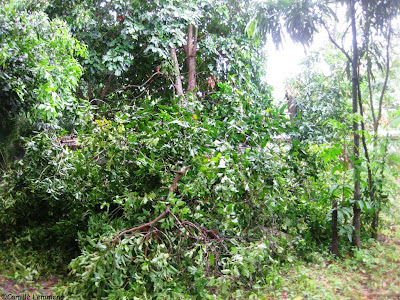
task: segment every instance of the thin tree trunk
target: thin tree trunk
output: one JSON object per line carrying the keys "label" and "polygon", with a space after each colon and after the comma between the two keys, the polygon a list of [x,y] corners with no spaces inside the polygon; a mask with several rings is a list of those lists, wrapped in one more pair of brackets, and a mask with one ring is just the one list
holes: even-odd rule
{"label": "thin tree trunk", "polygon": [[[372,236],[374,239],[378,239],[379,218],[380,208],[380,202],[377,202],[375,206],[372,223]],[[388,138],[386,138],[386,142],[384,148],[382,161],[381,168],[381,176],[380,185],[378,189],[381,195],[382,192],[384,176],[384,172],[385,160],[388,148]]]}
{"label": "thin tree trunk", "polygon": [[[371,78],[371,74],[372,70],[371,69],[370,63],[368,60],[367,74],[367,79],[369,95],[370,104],[371,110],[371,114],[373,122],[374,132],[375,134],[375,127],[377,123],[376,118],[374,105],[373,100],[373,95]],[[370,60],[369,58],[367,59]],[[368,52],[368,49],[367,50]]]}
{"label": "thin tree trunk", "polygon": [[362,136],[362,142],[364,150],[364,152],[367,162],[367,169],[368,179],[369,193],[371,204],[374,203],[374,195],[373,180],[372,175],[370,158],[365,136],[365,127],[363,119],[364,117],[362,100],[360,88],[360,85],[358,85],[358,101],[360,112],[361,118],[362,116],[361,125],[362,133],[361,138]]}
{"label": "thin tree trunk", "polygon": [[[361,208],[358,206],[361,199],[360,178],[359,159],[359,154],[360,138],[358,132],[358,124],[357,120],[353,120],[353,125],[354,154],[354,193],[353,216],[353,225],[354,229],[353,234],[353,245],[358,248],[361,248]],[[352,46],[353,50],[352,63],[352,98],[353,114],[357,114],[358,110],[358,86],[359,82],[358,69],[358,49],[357,40],[356,19],[355,4],[356,0],[351,0],[350,5],[351,22],[352,32]]]}
{"label": "thin tree trunk", "polygon": [[380,208],[376,207],[375,208],[373,215],[371,227],[372,227],[372,238],[376,240],[378,239],[378,235],[379,219],[379,209]]}
{"label": "thin tree trunk", "polygon": [[[379,123],[381,118],[383,102],[383,98],[386,90],[389,75],[390,65],[390,54],[389,47],[390,49],[391,30],[389,25],[388,30],[386,53],[385,76],[384,81],[379,99],[378,108],[378,113],[376,117],[373,102],[372,90],[371,73],[371,68],[369,63],[368,65],[367,74],[369,94],[370,98],[371,112],[373,120],[373,124],[374,134],[373,141],[374,149],[377,145]],[[371,228],[372,226],[372,236],[374,239],[378,239],[379,216],[379,204],[375,202],[375,209],[373,213]],[[374,197],[374,193],[372,180],[372,176],[370,166],[368,166],[368,176],[370,192],[370,199],[372,193],[372,198]],[[360,100],[360,109],[362,109],[362,105]],[[369,158],[366,159],[370,165]],[[363,136],[363,144],[365,138]],[[377,198],[376,201],[380,201]]]}
{"label": "thin tree trunk", "polygon": [[[188,71],[188,77],[189,75],[188,81],[187,92],[189,93],[193,93],[193,92],[196,87],[196,59],[197,43],[198,29],[197,27],[193,28],[194,27],[191,23],[188,27],[187,45],[184,47],[186,54],[187,63]],[[194,28],[194,33],[193,31]]]}
{"label": "thin tree trunk", "polygon": [[[340,255],[339,254],[339,245],[338,222],[338,205],[339,207],[337,200],[335,199],[332,204],[332,208],[331,239],[331,252],[336,256]],[[342,188],[341,203],[345,202],[344,201],[346,178],[346,172],[349,168],[349,167],[346,144],[345,143],[345,138],[343,141],[343,151],[342,158],[343,162],[342,177],[343,184]]]}
{"label": "thin tree trunk", "polygon": [[332,233],[331,240],[331,252],[336,256],[340,255],[339,254],[339,245],[338,226],[337,228],[338,220],[338,213],[337,208],[338,210],[338,204],[336,199],[335,199],[332,204],[332,218],[331,229]]}
{"label": "thin tree trunk", "polygon": [[[367,146],[365,136],[365,130],[364,121],[361,121],[362,133],[362,141],[365,155],[367,162],[368,185],[369,189],[369,193],[371,204],[374,204],[375,200],[375,194],[373,181],[372,174],[371,165],[369,156],[369,152]],[[373,229],[378,227],[378,216],[376,215],[377,211],[375,210],[373,214],[372,226],[372,230],[373,232],[372,237],[377,240],[377,234],[375,234],[376,229]],[[362,101],[360,93],[360,89],[359,92],[359,101],[360,113],[363,119],[363,110]]]}
{"label": "thin tree trunk", "polygon": [[176,53],[176,48],[174,47],[173,46],[170,50],[170,54],[174,65],[175,77],[175,88],[176,94],[177,96],[181,96],[185,93],[183,93],[183,88],[181,78],[180,70],[179,68],[179,64]]}

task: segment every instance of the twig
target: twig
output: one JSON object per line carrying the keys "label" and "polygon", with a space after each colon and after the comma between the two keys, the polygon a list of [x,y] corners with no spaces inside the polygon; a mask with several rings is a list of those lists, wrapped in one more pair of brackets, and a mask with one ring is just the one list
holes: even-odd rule
{"label": "twig", "polygon": [[149,77],[143,84],[139,85],[128,85],[116,91],[117,92],[119,92],[129,88],[139,88],[143,87],[153,79],[153,77],[159,74],[163,74],[159,71],[156,72]]}

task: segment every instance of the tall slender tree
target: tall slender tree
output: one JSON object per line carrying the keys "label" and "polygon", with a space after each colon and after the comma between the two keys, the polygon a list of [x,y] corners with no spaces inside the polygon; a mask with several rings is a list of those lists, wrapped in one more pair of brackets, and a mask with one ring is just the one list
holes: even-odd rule
{"label": "tall slender tree", "polygon": [[353,215],[353,225],[354,229],[353,234],[353,245],[361,249],[361,209],[358,202],[361,200],[360,173],[360,154],[359,149],[360,145],[359,126],[356,116],[358,112],[359,69],[359,61],[356,18],[356,0],[350,0],[349,8],[351,21],[352,43],[352,58],[351,62],[352,68],[352,104],[354,117],[353,124],[353,135],[354,169],[354,192]]}
{"label": "tall slender tree", "polygon": [[[278,46],[282,41],[282,37],[286,31],[292,40],[308,45],[312,42],[314,35],[320,27],[324,28],[328,31],[329,37],[334,46],[344,53],[351,67],[352,105],[354,115],[352,128],[353,136],[354,185],[353,190],[353,245],[360,249],[361,245],[361,181],[360,136],[360,124],[362,144],[367,162],[370,201],[374,203],[373,180],[369,159],[368,148],[365,138],[365,130],[364,121],[359,117],[363,112],[360,82],[362,67],[361,60],[366,59],[368,83],[371,79],[371,73],[367,70],[371,70],[372,56],[370,41],[373,34],[386,32],[386,38],[389,45],[390,39],[390,21],[399,14],[400,4],[398,0],[373,1],[367,0],[344,0],[331,2],[327,1],[279,1],[271,3],[256,3],[254,17],[247,27],[250,35],[255,36],[262,40],[271,34],[273,40]],[[337,23],[339,19],[334,13],[333,7],[338,4],[347,5],[348,28],[341,37],[342,45],[336,41],[336,37],[332,35],[327,24]],[[372,100],[370,100],[373,120],[375,140],[382,112],[382,100],[387,84],[389,69],[389,60],[387,59],[384,67],[385,77],[379,98],[378,112],[374,111]],[[345,49],[343,42],[349,31],[351,36],[351,49]],[[376,238],[377,218],[377,210],[373,218],[373,234]],[[389,46],[386,48],[386,57],[389,57]],[[332,220],[333,226],[337,224],[337,220]],[[372,99],[372,92],[370,89],[370,99]],[[270,18],[271,14],[277,18]]]}

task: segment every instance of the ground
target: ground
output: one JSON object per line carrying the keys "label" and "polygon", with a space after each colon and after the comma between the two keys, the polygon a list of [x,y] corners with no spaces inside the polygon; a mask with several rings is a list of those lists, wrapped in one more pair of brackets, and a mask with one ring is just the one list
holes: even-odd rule
{"label": "ground", "polygon": [[[298,262],[282,272],[278,288],[269,289],[259,298],[270,299],[285,299],[302,300],[321,299],[325,300],[334,299],[358,299],[362,300],[371,299],[400,300],[400,203],[394,203],[392,213],[386,214],[383,229],[380,234],[378,241],[369,240],[363,249],[338,259],[329,259],[317,253],[313,263]],[[45,296],[52,295],[55,288],[63,283],[60,277],[52,275],[45,278],[36,278],[34,267],[26,268],[20,263],[14,263],[14,270],[8,270],[4,267],[7,254],[3,251],[0,257],[0,295],[15,295],[32,294]],[[3,297],[2,299],[13,299]]]}
{"label": "ground", "polygon": [[368,248],[357,252],[352,256],[337,260],[321,261],[320,263],[309,265],[300,265],[294,270],[288,273],[280,291],[276,291],[266,298],[275,299],[327,299],[391,299],[396,300],[400,299],[400,229],[399,225],[391,225],[389,235],[381,235],[379,242],[372,242]]}
{"label": "ground", "polygon": [[371,299],[400,300],[400,203],[399,199],[393,204],[391,212],[383,215],[383,228],[380,233],[378,241],[370,240],[363,249],[338,259],[327,260],[323,257],[317,257],[315,262],[308,265],[301,263],[284,275],[280,289],[267,292],[266,299],[289,299],[302,300],[321,299],[325,300],[334,299],[364,300]]}
{"label": "ground", "polygon": [[32,295],[36,295],[49,296],[53,294],[53,287],[57,284],[59,280],[56,276],[50,276],[45,279],[29,281],[20,281],[13,280],[2,275],[0,275],[0,295],[11,295],[16,296],[25,294]]}

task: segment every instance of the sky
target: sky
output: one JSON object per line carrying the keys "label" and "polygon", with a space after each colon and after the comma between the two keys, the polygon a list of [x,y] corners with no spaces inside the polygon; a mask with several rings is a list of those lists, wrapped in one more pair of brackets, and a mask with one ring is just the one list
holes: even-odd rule
{"label": "sky", "polygon": [[285,94],[285,81],[297,75],[301,70],[300,64],[306,55],[304,47],[300,44],[296,44],[288,40],[280,49],[276,49],[275,45],[271,42],[268,42],[266,49],[267,55],[266,80],[269,85],[273,86],[274,90],[273,95],[275,100],[279,101],[283,99]]}
{"label": "sky", "polygon": [[[267,83],[274,87],[273,97],[276,102],[280,102],[284,99],[285,91],[285,80],[292,78],[301,72],[301,68],[300,64],[310,52],[318,50],[332,43],[329,40],[328,34],[324,29],[320,28],[318,33],[314,34],[313,42],[310,47],[306,48],[302,45],[298,43],[293,43],[287,35],[285,35],[283,44],[278,51],[269,37],[265,50],[267,54],[267,72],[266,79]],[[346,6],[337,6],[335,9],[336,15],[340,20],[344,20],[346,13]],[[341,26],[345,26],[348,23],[340,21],[335,25],[337,30],[345,30]]]}
{"label": "sky", "polygon": [[271,40],[268,41],[265,50],[267,54],[266,76],[265,80],[269,85],[273,86],[274,90],[273,95],[276,102],[280,102],[284,100],[285,92],[285,82],[289,79],[294,77],[301,72],[301,63],[310,52],[321,48],[329,43],[328,37],[325,32],[319,32],[314,38],[313,44],[308,48],[306,48],[302,45],[298,43],[294,43],[288,38],[278,50]]}

